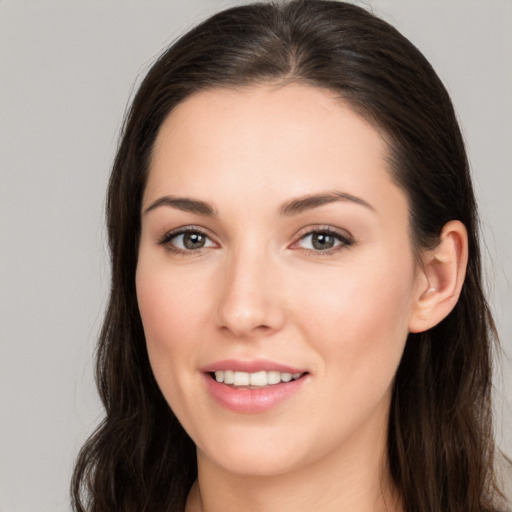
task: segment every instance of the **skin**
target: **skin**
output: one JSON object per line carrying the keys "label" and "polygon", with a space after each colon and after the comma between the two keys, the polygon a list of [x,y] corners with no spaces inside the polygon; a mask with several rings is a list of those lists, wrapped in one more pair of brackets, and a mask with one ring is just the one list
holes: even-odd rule
{"label": "skin", "polygon": [[[400,510],[400,501],[386,471],[386,436],[392,383],[409,331],[425,329],[438,320],[427,305],[437,304],[439,319],[453,304],[436,292],[450,286],[456,301],[461,278],[451,276],[462,266],[454,263],[444,275],[437,270],[445,267],[434,254],[418,268],[409,236],[407,196],[391,181],[386,162],[386,144],[376,130],[330,92],[302,85],[260,86],[232,90],[217,89],[196,93],[177,106],[162,125],[155,145],[142,207],[142,227],[136,280],[137,294],[151,364],[162,393],[197,447],[199,477],[190,494],[186,512],[339,510],[364,511]],[[256,414],[237,413],[220,406],[207,391],[201,369],[217,360],[230,359],[265,359],[308,370],[308,377],[298,392],[271,410]],[[283,206],[298,198],[335,191],[352,196],[283,216]],[[183,206],[155,202],[168,195],[207,202],[217,215],[182,210]],[[464,254],[463,229],[457,226],[445,233],[444,253],[452,260]],[[166,236],[186,226],[206,234],[206,243],[201,249],[185,249],[182,236]],[[312,244],[311,231],[327,228],[341,235],[331,250],[317,250]]]}

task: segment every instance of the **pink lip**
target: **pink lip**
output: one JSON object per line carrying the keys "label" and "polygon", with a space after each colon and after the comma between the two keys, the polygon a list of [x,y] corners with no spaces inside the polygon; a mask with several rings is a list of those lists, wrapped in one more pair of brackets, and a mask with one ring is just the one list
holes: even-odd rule
{"label": "pink lip", "polygon": [[266,371],[278,371],[284,373],[303,373],[305,371],[268,361],[251,361],[225,360],[209,365],[203,369],[204,381],[207,389],[216,402],[223,407],[234,412],[250,414],[262,413],[280,404],[297,393],[310,378],[309,374],[304,375],[299,379],[254,389],[236,388],[216,381],[210,374],[217,370],[229,370],[249,372]]}
{"label": "pink lip", "polygon": [[220,370],[231,370],[252,373],[260,371],[278,371],[282,373],[303,373],[307,370],[292,367],[266,360],[255,360],[247,361],[231,359],[229,360],[223,360],[208,365],[202,369],[202,371],[211,373]]}

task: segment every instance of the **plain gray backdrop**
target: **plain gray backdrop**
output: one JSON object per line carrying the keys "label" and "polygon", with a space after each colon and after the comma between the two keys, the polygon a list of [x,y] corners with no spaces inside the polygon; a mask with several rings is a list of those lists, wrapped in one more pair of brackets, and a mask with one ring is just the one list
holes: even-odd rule
{"label": "plain gray backdrop", "polygon": [[[103,415],[93,382],[93,351],[108,290],[109,271],[103,222],[104,193],[123,113],[133,88],[156,55],[179,34],[218,9],[239,3],[219,0],[103,0],[0,0],[0,441],[0,512],[63,512],[70,509],[68,490],[73,461],[81,444]],[[441,76],[452,96],[466,139],[480,205],[486,244],[486,263],[491,300],[507,355],[496,366],[498,437],[503,448],[512,454],[512,363],[512,67],[512,1],[506,0],[370,0],[365,4],[396,26],[422,50]]]}

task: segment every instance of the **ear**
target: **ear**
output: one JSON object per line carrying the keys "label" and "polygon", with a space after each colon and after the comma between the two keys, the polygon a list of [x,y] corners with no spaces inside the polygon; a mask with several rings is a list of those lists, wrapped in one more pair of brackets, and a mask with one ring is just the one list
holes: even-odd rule
{"label": "ear", "polygon": [[451,312],[458,300],[465,277],[468,255],[468,243],[467,230],[462,222],[455,220],[447,223],[442,230],[439,243],[435,248],[424,252],[422,256],[422,265],[418,272],[417,295],[409,323],[409,332],[423,332],[438,324]]}

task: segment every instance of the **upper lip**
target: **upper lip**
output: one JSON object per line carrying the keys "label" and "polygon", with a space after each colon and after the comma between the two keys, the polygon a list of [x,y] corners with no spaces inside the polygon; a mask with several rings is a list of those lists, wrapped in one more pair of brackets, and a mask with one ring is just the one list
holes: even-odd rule
{"label": "upper lip", "polygon": [[253,373],[260,371],[278,371],[282,373],[305,373],[305,370],[272,361],[260,359],[249,360],[227,359],[209,364],[202,369],[203,372],[211,373],[220,370],[229,370],[242,372]]}

